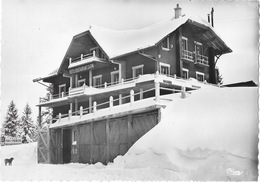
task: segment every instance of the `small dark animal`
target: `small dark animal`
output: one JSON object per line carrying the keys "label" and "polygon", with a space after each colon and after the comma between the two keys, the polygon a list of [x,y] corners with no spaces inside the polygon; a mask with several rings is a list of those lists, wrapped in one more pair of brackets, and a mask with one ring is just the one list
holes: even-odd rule
{"label": "small dark animal", "polygon": [[12,156],[10,159],[5,159],[4,161],[6,166],[8,164],[11,165],[12,165],[12,163],[14,159]]}

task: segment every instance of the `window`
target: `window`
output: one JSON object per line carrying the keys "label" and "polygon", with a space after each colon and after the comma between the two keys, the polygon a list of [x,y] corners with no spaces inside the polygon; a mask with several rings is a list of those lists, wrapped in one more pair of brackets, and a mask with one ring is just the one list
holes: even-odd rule
{"label": "window", "polygon": [[85,79],[80,79],[82,80],[78,80],[78,87],[80,87],[84,85],[85,83]]}
{"label": "window", "polygon": [[162,48],[166,48],[168,51],[170,48],[170,38],[168,37],[166,38],[162,41]]}
{"label": "window", "polygon": [[[77,131],[75,130],[73,130],[72,135],[72,145],[77,145]],[[74,152],[76,155],[77,151],[75,147],[73,150],[73,154]]]}
{"label": "window", "polygon": [[196,70],[196,79],[199,81],[203,82],[204,80],[204,73],[198,72]]}
{"label": "window", "polygon": [[196,42],[195,40],[194,44],[195,42],[195,51],[197,55],[203,55],[203,48],[201,43],[200,42]]}
{"label": "window", "polygon": [[182,73],[182,77],[185,79],[189,79],[189,70],[184,68],[182,70],[183,75]]}
{"label": "window", "polygon": [[137,78],[139,75],[143,75],[143,69],[144,65],[137,65],[139,66],[132,67],[133,73],[133,78]]}
{"label": "window", "polygon": [[77,131],[73,131],[73,142],[76,141],[77,133]]}
{"label": "window", "polygon": [[66,84],[61,84],[63,85],[59,85],[59,97],[62,97],[62,93],[63,91],[65,95],[66,91]]}
{"label": "window", "polygon": [[170,65],[165,63],[161,63],[160,61],[160,73],[162,74],[169,75],[170,73]]}
{"label": "window", "polygon": [[188,39],[186,37],[182,37],[182,50],[188,50]]}
{"label": "window", "polygon": [[119,71],[118,70],[116,71],[111,72],[111,83],[114,84],[115,84],[119,83]]}
{"label": "window", "polygon": [[98,76],[94,76],[93,79],[93,86],[98,88],[101,87],[102,83],[102,75],[96,75]]}

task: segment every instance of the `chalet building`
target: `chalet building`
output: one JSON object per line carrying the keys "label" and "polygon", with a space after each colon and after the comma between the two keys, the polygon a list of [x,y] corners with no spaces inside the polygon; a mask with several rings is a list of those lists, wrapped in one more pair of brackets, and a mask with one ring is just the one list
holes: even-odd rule
{"label": "chalet building", "polygon": [[215,66],[217,60],[222,54],[233,52],[216,33],[210,23],[199,18],[183,16],[178,5],[175,9],[175,17],[140,29],[121,31],[112,30],[92,25],[88,30],[73,37],[68,49],[58,69],[47,76],[33,80],[37,82],[41,81],[53,84],[53,94],[48,98],[41,98],[38,105],[40,113],[43,106],[53,108],[53,122],[50,126],[47,143],[47,153],[42,152],[40,144],[38,154],[48,162],[53,163],[67,163],[71,162],[92,163],[99,162],[106,163],[112,161],[116,156],[125,154],[135,141],[157,124],[160,120],[160,111],[167,99],[163,100],[164,95],[199,89],[201,84],[218,84],[218,71]]}

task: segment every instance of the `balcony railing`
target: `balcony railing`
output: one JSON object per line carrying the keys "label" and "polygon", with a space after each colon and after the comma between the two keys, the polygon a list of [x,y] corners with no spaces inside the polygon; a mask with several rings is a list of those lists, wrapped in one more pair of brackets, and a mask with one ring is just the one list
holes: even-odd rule
{"label": "balcony railing", "polygon": [[196,56],[197,59],[195,60],[195,64],[200,64],[208,66],[208,57],[198,54]]}
{"label": "balcony railing", "polygon": [[196,54],[187,50],[182,50],[182,59],[183,59],[194,62],[196,64],[200,64],[208,66],[208,58],[209,57],[198,54]]}
{"label": "balcony railing", "polygon": [[[72,112],[70,109],[67,114],[63,114],[59,113],[55,118],[54,117],[51,124],[56,124],[52,122],[58,122],[57,123],[70,121],[72,118],[72,116],[78,116],[78,119],[83,119],[81,118],[85,115],[98,116],[99,113],[105,112],[109,109],[110,113],[114,108],[114,107],[122,105],[125,105],[124,108],[129,109],[125,106],[131,107],[130,108],[134,106],[135,102],[145,99],[150,99],[150,101],[152,101],[152,104],[158,104],[160,100],[168,100],[166,99],[161,97],[160,93],[160,89],[165,89],[173,92],[174,93],[181,93],[181,98],[186,98],[186,94],[191,94],[191,92],[190,91],[186,91],[186,87],[184,86],[180,88],[182,89],[174,89],[176,88],[171,89],[163,87],[161,87],[158,78],[159,74],[158,72],[155,76],[155,87],[148,89],[135,93],[134,90],[130,90],[129,95],[123,97],[119,95],[119,99],[114,99],[113,96],[109,96],[109,97],[108,101],[101,103],[97,104],[96,100],[93,103],[90,107],[84,108],[81,106],[78,111]],[[150,97],[146,98],[143,98],[143,95],[148,92],[153,93],[155,94]],[[136,96],[139,96],[139,99],[135,99]],[[151,102],[146,102],[147,106]]]}
{"label": "balcony railing", "polygon": [[187,50],[182,50],[182,59],[185,59],[193,62],[193,53]]}
{"label": "balcony railing", "polygon": [[91,57],[96,57],[95,52],[94,50],[92,53],[86,54],[85,55],[83,54],[80,55],[82,56],[74,58],[70,58],[70,64],[78,62]]}

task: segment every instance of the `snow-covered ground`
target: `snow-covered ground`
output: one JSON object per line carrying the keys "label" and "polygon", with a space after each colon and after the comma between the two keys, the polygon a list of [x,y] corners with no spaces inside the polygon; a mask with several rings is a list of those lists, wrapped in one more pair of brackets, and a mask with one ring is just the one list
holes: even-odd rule
{"label": "snow-covered ground", "polygon": [[[94,165],[82,164],[50,165],[52,164],[37,164],[36,149],[36,143],[11,146],[5,146],[1,148],[1,179],[4,180],[257,180],[258,130],[258,88],[220,88],[209,86],[205,87],[193,92],[183,99],[178,94],[167,96],[172,98],[173,101],[168,103],[166,108],[162,110],[162,121],[155,127],[136,142],[124,156],[118,156],[113,162],[107,166],[98,163]],[[9,157],[14,157],[13,166],[4,166],[3,159]]]}

